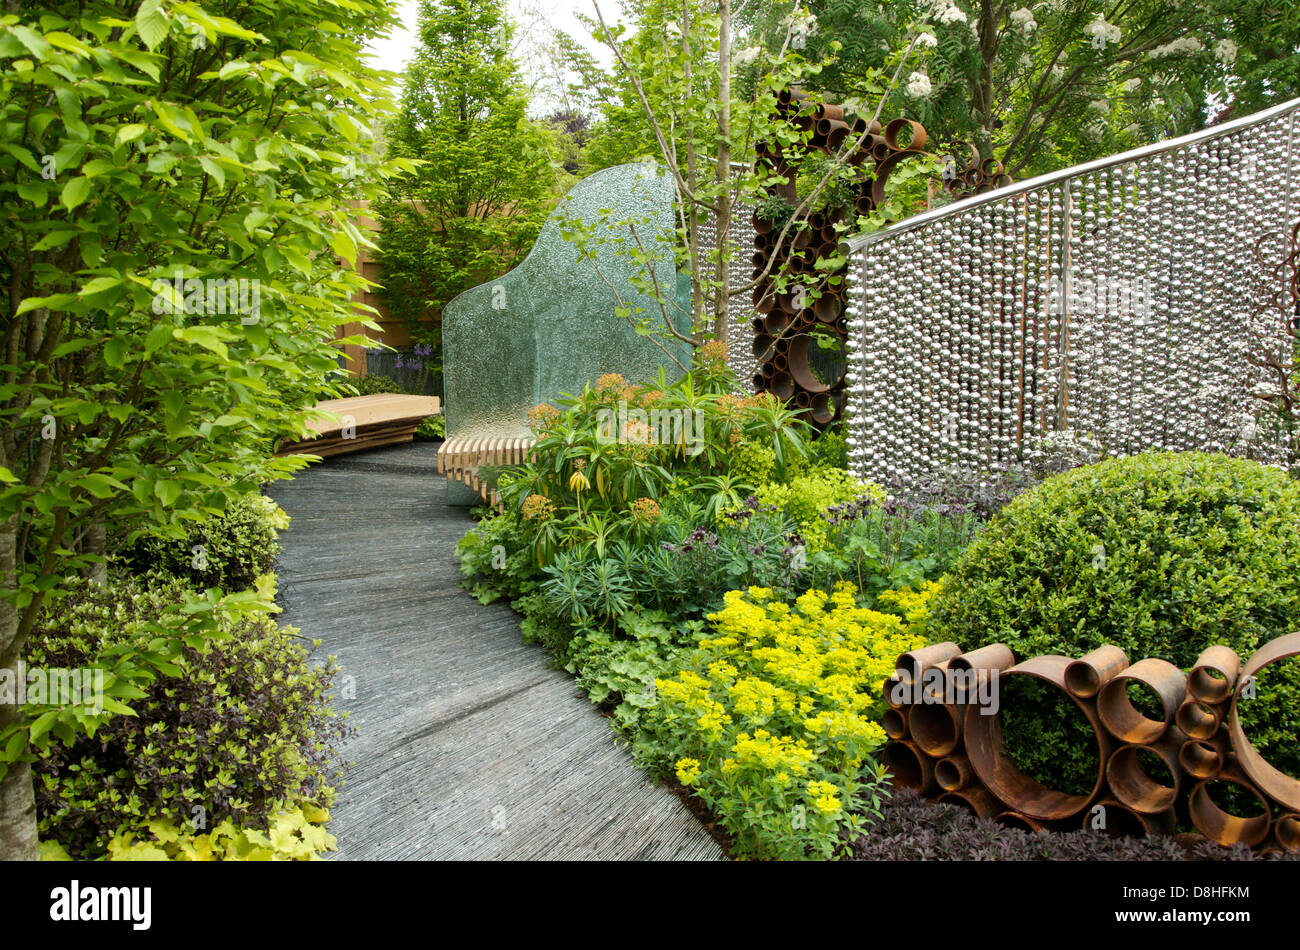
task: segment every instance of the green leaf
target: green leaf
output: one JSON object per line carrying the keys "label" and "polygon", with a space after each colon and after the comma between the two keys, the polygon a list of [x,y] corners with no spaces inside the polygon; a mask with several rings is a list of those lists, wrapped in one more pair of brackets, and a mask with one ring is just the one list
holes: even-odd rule
{"label": "green leaf", "polygon": [[34,743],[48,732],[59,715],[60,711],[56,709],[47,712],[38,717],[32,724],[30,728],[30,741]]}
{"label": "green leaf", "polygon": [[144,0],[136,14],[135,23],[138,32],[142,40],[150,51],[156,49],[166,38],[169,32],[170,25],[168,19],[161,8],[161,0]]}
{"label": "green leaf", "polygon": [[78,293],[78,297],[87,297],[102,293],[108,290],[121,286],[123,279],[120,277],[99,277],[90,281],[81,288]]}
{"label": "green leaf", "polygon": [[339,256],[350,263],[355,264],[357,253],[357,248],[355,243],[349,235],[343,230],[337,230],[331,236],[331,246]]}
{"label": "green leaf", "polygon": [[89,196],[92,189],[92,183],[89,178],[79,176],[67,181],[61,193],[61,202],[70,212],[82,204]]}
{"label": "green leaf", "polygon": [[19,183],[17,187],[18,195],[38,208],[44,207],[48,198],[48,187],[38,183]]}
{"label": "green leaf", "polygon": [[148,127],[142,123],[132,123],[119,127],[116,136],[116,143],[119,145],[130,142],[144,135]]}
{"label": "green leaf", "polygon": [[103,350],[105,362],[112,368],[122,368],[127,350],[127,341],[119,337],[112,337],[105,344]]}
{"label": "green leaf", "polygon": [[223,169],[215,162],[210,158],[206,156],[200,156],[199,161],[201,166],[216,182],[219,188],[225,188],[225,174]]}

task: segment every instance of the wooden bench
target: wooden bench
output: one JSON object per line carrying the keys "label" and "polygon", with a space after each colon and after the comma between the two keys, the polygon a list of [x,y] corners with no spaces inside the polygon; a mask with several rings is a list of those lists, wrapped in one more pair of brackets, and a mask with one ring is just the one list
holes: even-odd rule
{"label": "wooden bench", "polygon": [[497,466],[519,464],[527,460],[535,441],[530,437],[508,438],[482,438],[457,436],[445,441],[438,451],[438,471],[454,481],[459,481],[480,494],[484,501],[499,507],[500,500],[496,490],[479,478],[478,470],[482,465]]}
{"label": "wooden bench", "polygon": [[313,408],[320,413],[328,413],[336,418],[315,418],[307,426],[318,434],[315,438],[284,444],[276,455],[311,454],[325,457],[413,441],[416,429],[425,418],[441,414],[439,397],[398,394],[378,394],[325,401]]}

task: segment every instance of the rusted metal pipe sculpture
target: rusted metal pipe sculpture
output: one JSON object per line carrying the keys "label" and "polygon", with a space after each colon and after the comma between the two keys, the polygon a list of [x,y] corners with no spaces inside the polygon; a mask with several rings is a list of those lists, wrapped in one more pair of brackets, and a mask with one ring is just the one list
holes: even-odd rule
{"label": "rusted metal pipe sculpture", "polygon": [[1222,730],[1207,739],[1190,739],[1179,749],[1179,765],[1190,777],[1199,780],[1210,779],[1218,775],[1228,758],[1229,746],[1227,734]]}
{"label": "rusted metal pipe sculpture", "polygon": [[1000,715],[983,715],[976,705],[968,705],[964,725],[966,752],[977,775],[987,788],[1010,809],[1040,820],[1053,821],[1071,818],[1086,808],[1103,791],[1105,766],[1113,744],[1100,723],[1093,703],[1070,696],[1065,687],[1065,669],[1072,660],[1064,656],[1044,655],[1021,662],[1003,673],[999,680],[999,688],[1011,676],[1029,676],[1057,687],[1076,705],[1093,731],[1099,750],[1098,774],[1093,789],[1085,796],[1050,789],[1021,772],[1003,749]]}
{"label": "rusted metal pipe sculpture", "polygon": [[1282,772],[1268,762],[1254,747],[1246,736],[1240,720],[1238,704],[1244,685],[1253,681],[1262,669],[1273,663],[1300,655],[1300,633],[1292,633],[1275,639],[1261,647],[1245,664],[1232,696],[1228,717],[1228,736],[1234,753],[1242,771],[1271,798],[1290,812],[1300,812],[1300,781]]}
{"label": "rusted metal pipe sculpture", "polygon": [[1045,828],[1044,824],[1024,814],[1012,811],[1005,811],[993,817],[994,822],[1005,827],[1014,828],[1035,834],[1043,832]]}
{"label": "rusted metal pipe sculpture", "polygon": [[[1270,805],[1259,789],[1234,762],[1228,762],[1215,778],[1199,782],[1192,788],[1188,804],[1191,820],[1200,833],[1219,844],[1225,846],[1241,843],[1253,848],[1268,839],[1272,823]],[[1264,813],[1249,818],[1230,814],[1219,807],[1209,795],[1209,786],[1216,782],[1228,783],[1248,790],[1259,802]]]}
{"label": "rusted metal pipe sculpture", "polygon": [[[765,320],[761,331],[772,338],[793,340],[786,348],[755,345],[754,354],[760,363],[751,380],[757,390],[770,392],[799,411],[818,430],[832,423],[846,402],[845,361],[834,359],[818,363],[819,347],[812,346],[814,328],[844,349],[847,338],[846,307],[842,271],[831,274],[818,264],[839,254],[839,234],[834,217],[818,211],[790,232],[790,247],[776,248],[773,223],[755,217],[755,250],[752,259],[756,281],[755,308],[760,313],[784,312],[790,318],[782,321]],[[817,101],[797,89],[783,89],[775,95],[774,112],[809,137],[800,150],[836,153],[849,141],[859,144],[844,158],[856,174],[852,214],[868,215],[883,201],[885,180],[899,162],[920,154],[927,138],[923,125],[899,118],[882,127],[879,122],[847,117],[841,105]],[[768,194],[796,205],[798,157],[787,155],[779,144],[762,141],[756,145],[757,164],[780,180],[767,188]],[[773,275],[779,266],[794,275],[819,275],[815,299],[802,306],[783,307],[770,301],[776,296]]]}
{"label": "rusted metal pipe sculpture", "polygon": [[[1228,647],[1212,647],[1202,652],[1188,677],[1167,661],[1149,657],[1130,666],[1124,652],[1108,644],[1076,660],[1051,654],[1016,663],[1008,647],[998,643],[965,653],[948,641],[901,655],[885,687],[891,708],[885,715],[890,739],[883,756],[893,782],[962,806],[1005,825],[1035,831],[1072,822],[1109,833],[1172,834],[1179,814],[1190,819],[1201,835],[1224,846],[1240,842],[1260,850],[1300,851],[1300,781],[1275,769],[1246,740],[1236,707],[1244,688],[1264,667],[1300,654],[1300,633],[1267,642],[1244,665]],[[1000,702],[1003,677],[1022,675],[1036,678],[1063,690],[1091,726],[1100,756],[1098,781],[1087,795],[1073,795],[1050,789],[1021,773],[1003,748],[1000,715],[978,707],[970,693],[974,685],[994,681]],[[1261,813],[1250,817],[1229,814],[1213,800],[1210,788],[1218,782],[1244,789],[1259,802]],[[1148,719],[1134,707],[1127,694],[1129,683],[1140,682],[1160,697],[1161,719]],[[1141,762],[1144,752],[1160,758],[1169,779],[1153,777]]]}
{"label": "rusted metal pipe sculpture", "polygon": [[[1102,723],[1114,737],[1125,743],[1144,744],[1156,741],[1172,723],[1186,693],[1186,677],[1178,668],[1164,660],[1156,658],[1146,658],[1118,673],[1102,687],[1098,695],[1097,707]],[[1160,699],[1164,714],[1163,720],[1153,720],[1142,715],[1131,703],[1127,690],[1129,682],[1136,682],[1146,686],[1156,693]]]}
{"label": "rusted metal pipe sculpture", "polygon": [[1219,732],[1225,711],[1221,704],[1209,704],[1189,696],[1177,709],[1175,720],[1177,726],[1188,738],[1196,740],[1207,740]]}
{"label": "rusted metal pipe sculpture", "polygon": [[882,754],[882,763],[889,774],[889,782],[896,786],[910,788],[920,794],[925,795],[935,790],[932,761],[912,743],[907,741],[894,741],[887,744]]}
{"label": "rusted metal pipe sculpture", "polygon": [[974,780],[974,772],[967,757],[961,754],[954,754],[946,757],[937,762],[935,766],[935,779],[939,787],[946,792],[956,792],[972,784]]}
{"label": "rusted metal pipe sculpture", "polygon": [[1300,814],[1288,813],[1278,817],[1274,824],[1274,840],[1280,849],[1290,852],[1300,852]]}
{"label": "rusted metal pipe sculpture", "polygon": [[1223,703],[1232,695],[1240,669],[1240,660],[1236,652],[1227,646],[1216,645],[1208,648],[1201,653],[1188,677],[1187,690],[1190,697],[1198,702],[1208,705]]}
{"label": "rusted metal pipe sculpture", "polygon": [[1090,807],[1084,815],[1082,826],[1085,830],[1101,831],[1112,836],[1132,835],[1160,836],[1172,834],[1177,824],[1173,808],[1151,813],[1140,812],[1113,798],[1108,798],[1100,801]]}
{"label": "rusted metal pipe sculpture", "polygon": [[882,717],[882,724],[886,734],[891,740],[903,740],[908,738],[908,711],[901,707],[887,709]]}
{"label": "rusted metal pipe sculpture", "polygon": [[1095,697],[1104,685],[1125,669],[1129,664],[1127,654],[1117,646],[1107,644],[1070,663],[1066,670],[1065,678],[1067,690],[1076,697],[1083,699]]}
{"label": "rusted metal pipe sculpture", "polygon": [[[1186,738],[1178,729],[1170,729],[1153,745],[1124,745],[1117,749],[1107,762],[1106,776],[1112,795],[1124,805],[1137,813],[1152,814],[1172,809],[1179,796],[1182,785],[1179,752]],[[1142,752],[1148,752],[1161,758],[1169,773],[1172,785],[1156,781],[1142,766],[1140,758]]]}
{"label": "rusted metal pipe sculpture", "polygon": [[1001,811],[1001,805],[991,794],[981,787],[977,786],[970,786],[959,790],[946,792],[938,797],[937,802],[951,804],[966,808],[971,811],[978,817],[986,819],[991,819]]}

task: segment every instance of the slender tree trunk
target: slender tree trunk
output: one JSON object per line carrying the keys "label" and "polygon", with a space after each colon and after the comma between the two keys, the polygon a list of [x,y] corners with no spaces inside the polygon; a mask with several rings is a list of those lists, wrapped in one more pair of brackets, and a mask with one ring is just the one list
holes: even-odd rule
{"label": "slender tree trunk", "polygon": [[[0,860],[38,860],[36,815],[31,771],[28,763],[11,763],[0,785]],[[9,599],[0,599],[0,674],[16,687],[20,654],[18,641],[19,625],[19,611]],[[11,587],[15,579],[17,520],[15,516],[0,525],[0,585]],[[21,719],[21,707],[15,703],[0,703],[0,734]]]}
{"label": "slender tree trunk", "polygon": [[982,158],[992,157],[994,65],[998,51],[999,44],[992,0],[982,0],[978,26],[978,43],[980,62],[973,103],[981,125],[978,136],[978,144]]}
{"label": "slender tree trunk", "polygon": [[[85,553],[105,557],[107,548],[105,524],[101,521],[96,521],[87,531],[83,544]],[[107,562],[103,561],[85,567],[84,576],[93,583],[102,587],[107,585]]]}
{"label": "slender tree trunk", "polygon": [[718,153],[716,177],[720,192],[717,199],[718,273],[717,300],[715,314],[715,336],[724,343],[728,340],[730,283],[727,261],[733,251],[730,246],[731,200],[731,187],[730,106],[731,102],[730,61],[731,31],[731,0],[720,0],[718,115]]}

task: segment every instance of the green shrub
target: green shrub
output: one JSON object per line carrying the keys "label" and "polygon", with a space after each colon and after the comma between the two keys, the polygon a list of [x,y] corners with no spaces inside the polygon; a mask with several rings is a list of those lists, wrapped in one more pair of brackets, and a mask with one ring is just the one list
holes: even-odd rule
{"label": "green shrub", "polygon": [[730,472],[732,476],[742,482],[756,486],[760,486],[774,479],[776,467],[775,453],[771,447],[758,442],[745,440],[733,452],[731,458]]}
{"label": "green shrub", "polygon": [[[91,737],[78,734],[70,746],[51,743],[35,766],[37,811],[42,837],[57,840],[74,858],[100,858],[119,831],[138,831],[155,820],[197,830],[214,829],[226,820],[243,829],[267,828],[271,817],[283,808],[328,807],[338,772],[337,750],[347,731],[325,697],[337,669],[332,661],[316,666],[295,631],[264,619],[244,622],[202,650],[186,646],[180,675],[157,677],[141,697],[127,699],[137,716],[115,715]],[[108,588],[82,583],[48,609],[34,633],[27,661],[33,666],[72,668],[91,666],[108,647],[124,643],[146,650],[152,635],[143,629],[146,621],[166,621],[181,599],[181,585],[124,579]]]}
{"label": "green shrub", "polygon": [[200,590],[215,587],[227,592],[235,592],[252,588],[258,576],[269,573],[280,550],[278,532],[288,527],[289,516],[269,498],[257,492],[238,497],[223,515],[191,526],[180,539],[146,538],[136,543],[125,555],[126,564],[133,573],[140,574],[161,571],[181,579]]}
{"label": "green shrub", "polygon": [[[968,649],[995,642],[1006,642],[1020,659],[1049,652],[1077,657],[1107,642],[1123,647],[1132,661],[1157,656],[1188,670],[1206,646],[1226,643],[1245,660],[1265,641],[1300,628],[1300,486],[1283,472],[1252,462],[1206,453],[1148,453],[1076,469],[1048,480],[1011,502],[984,528],[959,559],[933,609],[931,635],[935,640],[952,639]],[[1282,770],[1300,775],[1300,756],[1294,738],[1300,731],[1296,669],[1292,666],[1261,682],[1260,698],[1243,705],[1243,717],[1255,745]],[[1018,726],[1007,734],[1008,747],[1023,769],[1051,786],[1064,789],[1093,783],[1071,750],[1066,730],[1080,727],[1020,713]]]}
{"label": "green shrub", "polygon": [[382,374],[370,374],[349,381],[351,385],[357,390],[357,395],[362,396],[384,394],[402,394],[407,391],[393,378]]}
{"label": "green shrub", "polygon": [[787,484],[773,482],[759,487],[756,496],[760,504],[773,505],[796,524],[809,554],[822,550],[828,543],[828,522],[820,516],[829,508],[863,497],[878,505],[885,501],[885,491],[875,483],[855,478],[839,467],[806,468],[792,476]]}

